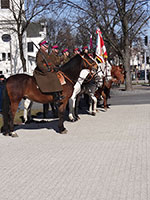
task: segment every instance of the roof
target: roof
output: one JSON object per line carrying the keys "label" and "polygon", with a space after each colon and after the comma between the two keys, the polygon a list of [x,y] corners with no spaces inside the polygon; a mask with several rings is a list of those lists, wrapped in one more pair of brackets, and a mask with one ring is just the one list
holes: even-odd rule
{"label": "roof", "polygon": [[43,25],[39,22],[33,22],[31,23],[30,23],[27,29],[27,37],[40,37],[41,35],[40,31],[41,33],[43,30]]}

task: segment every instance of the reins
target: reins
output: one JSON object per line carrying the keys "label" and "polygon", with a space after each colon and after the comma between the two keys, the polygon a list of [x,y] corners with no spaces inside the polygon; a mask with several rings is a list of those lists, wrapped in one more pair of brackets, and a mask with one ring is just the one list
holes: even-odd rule
{"label": "reins", "polygon": [[[93,60],[95,63],[91,63],[85,58],[83,58],[85,57],[79,54],[84,61],[92,68],[94,66],[98,64],[96,64],[95,60]],[[87,65],[83,65],[87,68],[89,68],[85,66]]]}
{"label": "reins", "polygon": [[[85,63],[86,62],[88,65],[88,67],[89,65],[91,70],[93,66],[97,65],[97,64],[94,59],[91,59],[95,62],[94,63],[90,63],[86,58],[83,58],[85,57],[80,55],[81,57],[85,62],[84,63],[85,68],[88,68]],[[93,78],[95,75],[96,74],[98,73],[96,72],[97,73],[92,73],[90,69],[90,72],[88,76],[89,77],[91,78],[89,79],[85,82],[90,82]],[[60,73],[68,80],[74,85],[75,83],[67,76],[66,76],[64,72],[60,71],[57,72]],[[102,72],[102,69],[101,70]]]}
{"label": "reins", "polygon": [[74,83],[69,77],[64,74],[64,72],[60,71],[57,72],[60,73],[68,80],[74,85]]}
{"label": "reins", "polygon": [[[93,74],[90,72],[85,80],[86,82],[87,83],[91,81],[95,75],[93,72]],[[89,77],[90,77],[90,78],[89,79]]]}

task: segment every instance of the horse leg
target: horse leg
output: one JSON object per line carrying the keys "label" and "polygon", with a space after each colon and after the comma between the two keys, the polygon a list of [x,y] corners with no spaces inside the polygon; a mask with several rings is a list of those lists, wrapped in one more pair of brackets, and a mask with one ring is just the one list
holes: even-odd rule
{"label": "horse leg", "polygon": [[10,130],[10,107],[9,109],[6,113],[4,109],[2,111],[3,121],[3,125],[1,129],[1,132],[4,134],[2,135],[9,136],[11,131]]}
{"label": "horse leg", "polygon": [[59,120],[58,125],[60,135],[61,134],[66,134],[67,132],[67,130],[64,126],[64,119],[66,107],[68,100],[68,99],[64,101],[63,104],[60,105],[58,109],[58,114]]}
{"label": "horse leg", "polygon": [[10,136],[14,137],[18,137],[17,133],[14,132],[14,121],[15,115],[17,111],[19,104],[20,100],[19,100],[15,103],[12,102],[11,105],[10,122],[9,125],[10,123],[10,132],[11,130]]}
{"label": "horse leg", "polygon": [[76,121],[75,112],[74,113],[75,109],[75,103],[76,99],[74,98],[70,98],[69,101],[69,118],[71,122],[72,122]]}
{"label": "horse leg", "polygon": [[69,118],[71,122],[72,120],[72,122],[76,121],[75,110],[76,96],[80,93],[81,89],[81,84],[78,82],[77,82],[74,87],[74,90],[72,95],[70,99],[69,100]]}
{"label": "horse leg", "polygon": [[90,94],[90,102],[89,113],[94,116],[96,115],[97,102],[97,98],[93,95],[95,94]]}
{"label": "horse leg", "polygon": [[95,116],[96,115],[97,105],[97,99],[94,95],[92,96],[93,102],[93,110],[92,115]]}
{"label": "horse leg", "polygon": [[[2,128],[3,135],[7,136],[18,137],[18,136],[14,131],[13,133],[14,129],[14,117],[16,112],[19,105],[19,101],[18,104],[11,104],[11,107],[9,105],[9,110],[8,110],[6,115],[5,110],[3,110],[3,122],[4,126]],[[11,108],[12,106],[13,108],[12,110]]]}
{"label": "horse leg", "polygon": [[49,104],[43,104],[43,117],[46,118],[47,118],[48,114],[49,106]]}
{"label": "horse leg", "polygon": [[78,114],[79,107],[80,99],[80,94],[79,96],[78,94],[76,99],[74,112],[75,118],[76,120],[80,119],[80,118]]}
{"label": "horse leg", "polygon": [[[106,94],[106,102],[110,97],[111,99],[110,92],[110,88],[107,88],[107,92],[105,92]],[[107,108],[110,108],[108,104],[107,102]]]}
{"label": "horse leg", "polygon": [[23,116],[24,123],[28,123],[27,122],[32,120],[31,117],[31,109],[33,102],[31,100],[27,99],[25,99],[24,104],[24,118]]}
{"label": "horse leg", "polygon": [[93,103],[91,97],[89,100],[89,113],[92,114],[93,107],[92,109],[93,106]]}
{"label": "horse leg", "polygon": [[107,98],[105,93],[104,92],[103,90],[102,92],[103,102],[104,106],[104,110],[107,111]]}
{"label": "horse leg", "polygon": [[5,84],[3,89],[2,92],[2,111],[3,121],[3,125],[1,129],[1,131],[3,134],[3,135],[7,136],[9,135],[11,131],[10,130],[10,116],[11,112],[10,105],[10,101],[6,87],[6,84]]}
{"label": "horse leg", "polygon": [[31,110],[33,103],[33,101],[31,101],[28,108],[27,121],[30,121],[28,122],[32,121]]}
{"label": "horse leg", "polygon": [[56,103],[50,103],[53,115],[54,118],[57,118],[58,116],[58,107],[54,104]]}

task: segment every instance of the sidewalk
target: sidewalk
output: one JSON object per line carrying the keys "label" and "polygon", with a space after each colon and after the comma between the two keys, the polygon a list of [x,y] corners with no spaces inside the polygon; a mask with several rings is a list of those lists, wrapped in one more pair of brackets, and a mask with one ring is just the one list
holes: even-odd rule
{"label": "sidewalk", "polygon": [[50,120],[50,124],[46,123],[33,124],[19,127],[17,131],[18,138],[5,137],[0,134],[0,199],[3,200],[150,200],[150,161],[149,157],[150,153],[150,104],[143,104],[141,105],[119,105],[113,106],[106,112],[99,111],[95,117],[88,115],[80,115],[81,119],[75,123],[65,122],[65,125],[68,130],[68,134],[62,135],[56,134],[54,129],[57,125],[56,120]]}

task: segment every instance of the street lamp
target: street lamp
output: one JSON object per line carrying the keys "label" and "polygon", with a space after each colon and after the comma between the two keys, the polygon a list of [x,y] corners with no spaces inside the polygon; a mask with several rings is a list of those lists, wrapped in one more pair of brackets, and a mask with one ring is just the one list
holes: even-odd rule
{"label": "street lamp", "polygon": [[144,62],[145,76],[145,82],[147,82],[147,72],[146,68],[147,64],[147,56],[148,42],[148,36],[145,36],[144,41],[145,46],[144,53]]}

